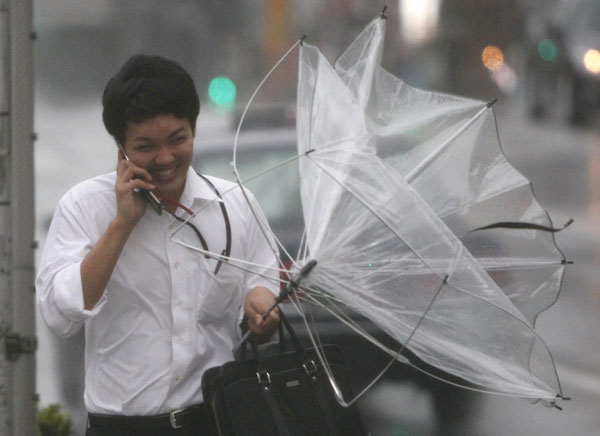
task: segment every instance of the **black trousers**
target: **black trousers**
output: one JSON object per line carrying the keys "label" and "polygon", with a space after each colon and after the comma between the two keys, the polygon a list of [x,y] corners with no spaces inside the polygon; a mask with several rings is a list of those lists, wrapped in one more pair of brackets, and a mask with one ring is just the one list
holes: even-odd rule
{"label": "black trousers", "polygon": [[133,432],[129,431],[125,432],[121,432],[118,430],[113,430],[106,428],[99,428],[89,427],[84,436],[209,436],[208,429],[200,429],[191,427],[179,429],[161,429],[153,431],[146,429]]}
{"label": "black trousers", "polygon": [[[88,414],[88,427],[86,432],[86,436],[209,436],[209,431],[208,418],[203,405],[191,407],[175,413],[175,415],[165,414],[146,417],[138,416],[134,417]],[[172,428],[173,423],[182,428]]]}

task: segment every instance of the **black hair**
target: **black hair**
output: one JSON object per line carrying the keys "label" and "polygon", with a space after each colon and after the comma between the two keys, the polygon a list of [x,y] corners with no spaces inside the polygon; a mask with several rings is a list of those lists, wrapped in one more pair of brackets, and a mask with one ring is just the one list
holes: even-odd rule
{"label": "black hair", "polygon": [[132,57],[126,61],[118,72],[110,79],[105,88],[102,99],[103,107],[103,119],[105,127],[118,143],[124,145],[127,122],[141,122],[159,115],[172,114],[179,118],[187,118],[193,131],[200,108],[199,97],[192,78],[179,64],[174,61],[158,56],[152,56],[139,54]]}

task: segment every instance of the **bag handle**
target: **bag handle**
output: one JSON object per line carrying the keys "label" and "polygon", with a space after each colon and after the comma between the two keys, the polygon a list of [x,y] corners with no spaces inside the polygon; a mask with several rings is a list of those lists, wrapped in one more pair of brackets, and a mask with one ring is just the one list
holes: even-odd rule
{"label": "bag handle", "polygon": [[[312,271],[318,262],[314,259],[307,262],[289,281],[277,297],[271,306],[266,311],[264,316],[280,304],[284,300],[290,296],[300,286],[300,282]],[[306,361],[305,354],[296,334],[284,313],[280,309],[280,352],[284,350],[283,341],[283,337],[281,327],[282,323],[289,333],[295,348],[296,354],[300,357],[302,361]],[[247,360],[246,346],[247,338],[241,343],[240,360]],[[250,340],[256,360],[260,360],[257,347],[254,340]],[[241,326],[243,331],[248,329],[248,322],[245,315]]]}
{"label": "bag handle", "polygon": [[[280,322],[278,327],[279,337],[278,345],[280,353],[286,351],[285,340],[285,332],[289,333],[294,350],[301,361],[306,361],[306,354],[295,331],[282,309],[279,313]],[[247,344],[249,341],[252,351],[253,356],[257,363],[261,361],[260,351],[258,349],[258,345],[256,341],[256,336],[253,332],[242,345],[240,352],[240,360],[248,360],[247,351]]]}

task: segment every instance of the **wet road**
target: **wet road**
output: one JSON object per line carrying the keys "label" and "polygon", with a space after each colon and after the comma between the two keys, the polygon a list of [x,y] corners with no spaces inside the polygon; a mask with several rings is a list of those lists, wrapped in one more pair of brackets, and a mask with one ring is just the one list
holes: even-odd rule
{"label": "wet road", "polygon": [[374,435],[380,436],[425,435],[499,436],[558,435],[571,434],[585,436],[599,435],[600,429],[600,270],[597,266],[600,262],[600,125],[573,129],[555,121],[533,123],[526,121],[518,107],[496,107],[500,135],[506,155],[513,165],[532,181],[535,193],[541,205],[547,209],[557,228],[572,218],[576,221],[567,229],[556,235],[557,242],[569,260],[575,262],[566,269],[562,293],[557,303],[539,316],[536,328],[553,353],[565,396],[573,399],[562,403],[562,411],[524,400],[481,394],[469,394],[468,404],[462,399],[448,398],[444,406],[450,415],[456,415],[454,428],[436,429],[436,418],[431,399],[427,393],[407,384],[381,385],[366,401],[364,407]]}

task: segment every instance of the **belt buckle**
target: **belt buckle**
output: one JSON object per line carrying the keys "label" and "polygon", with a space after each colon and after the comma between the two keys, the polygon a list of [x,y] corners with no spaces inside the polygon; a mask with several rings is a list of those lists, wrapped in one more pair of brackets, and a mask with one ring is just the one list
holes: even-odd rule
{"label": "belt buckle", "polygon": [[181,425],[177,424],[177,420],[175,415],[185,410],[186,409],[183,408],[175,410],[169,412],[169,418],[171,426],[174,429],[178,429],[183,427],[183,425]]}

